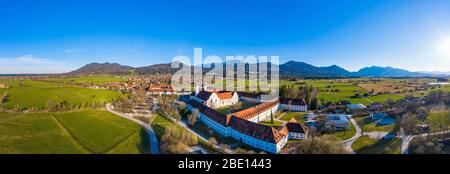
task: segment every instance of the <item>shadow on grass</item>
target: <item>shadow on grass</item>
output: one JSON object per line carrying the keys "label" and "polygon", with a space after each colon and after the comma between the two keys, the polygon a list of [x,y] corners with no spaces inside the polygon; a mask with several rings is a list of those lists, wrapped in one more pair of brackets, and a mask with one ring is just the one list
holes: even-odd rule
{"label": "shadow on grass", "polygon": [[140,143],[137,144],[137,148],[139,149],[140,154],[149,154],[150,152],[149,146],[150,148],[149,136],[146,130],[147,129],[142,128],[141,127],[139,131],[140,139]]}
{"label": "shadow on grass", "polygon": [[401,140],[397,138],[392,138],[394,139],[381,139],[379,140],[375,143],[361,148],[355,151],[360,154],[396,154],[400,153],[401,144]]}

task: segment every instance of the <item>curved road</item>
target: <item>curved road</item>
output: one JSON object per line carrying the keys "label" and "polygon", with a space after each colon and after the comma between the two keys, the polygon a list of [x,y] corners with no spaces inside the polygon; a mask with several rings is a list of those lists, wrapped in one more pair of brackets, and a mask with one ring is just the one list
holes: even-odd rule
{"label": "curved road", "polygon": [[137,119],[130,117],[118,112],[111,109],[111,104],[107,103],[109,104],[106,104],[106,110],[109,112],[121,117],[125,118],[129,120],[137,123],[142,126],[146,129],[149,136],[150,146],[150,153],[153,154],[158,154],[160,153],[159,149],[159,145],[158,140],[154,131],[151,126]]}
{"label": "curved road", "polygon": [[436,135],[444,134],[449,133],[450,133],[450,131],[442,131],[444,132],[427,133],[416,135],[401,135],[402,140],[401,153],[402,154],[408,154],[409,149],[409,145],[412,140],[418,136]]}
{"label": "curved road", "polygon": [[352,148],[352,145],[356,140],[362,136],[362,131],[358,123],[351,117],[349,117],[349,119],[352,123],[355,128],[356,132],[354,136],[349,139],[338,142],[342,144],[344,144],[343,145],[345,149],[353,154],[357,154],[356,153]]}

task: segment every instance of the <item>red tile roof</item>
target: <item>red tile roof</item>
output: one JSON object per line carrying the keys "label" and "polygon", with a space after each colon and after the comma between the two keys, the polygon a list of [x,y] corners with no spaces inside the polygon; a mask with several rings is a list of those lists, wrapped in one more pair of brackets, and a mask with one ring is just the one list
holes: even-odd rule
{"label": "red tile roof", "polygon": [[287,135],[287,134],[272,127],[256,123],[243,119],[233,116],[232,116],[230,120],[229,125],[232,129],[244,134],[252,137],[257,139],[272,143],[278,143],[281,139]]}
{"label": "red tile roof", "polygon": [[172,92],[174,91],[171,85],[153,85],[149,87],[148,90],[150,92]]}
{"label": "red tile roof", "polygon": [[229,99],[233,97],[233,92],[225,91],[221,91],[223,92],[215,92],[219,98],[219,99],[223,100],[225,99]]}
{"label": "red tile roof", "polygon": [[240,118],[245,119],[247,120],[260,114],[261,113],[266,111],[270,109],[276,105],[277,103],[278,105],[278,100],[271,102],[265,102],[250,108],[233,113],[232,114],[232,115]]}

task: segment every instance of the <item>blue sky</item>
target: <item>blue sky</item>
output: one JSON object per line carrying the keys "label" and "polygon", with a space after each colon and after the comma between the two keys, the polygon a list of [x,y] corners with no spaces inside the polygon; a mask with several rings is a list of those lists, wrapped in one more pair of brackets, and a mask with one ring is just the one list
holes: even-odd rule
{"label": "blue sky", "polygon": [[193,48],[198,47],[203,48],[203,55],[254,55],[279,56],[282,63],[291,60],[302,61],[319,66],[327,66],[335,64],[353,71],[368,66],[392,66],[415,71],[450,71],[450,1],[442,0],[316,0],[305,1],[297,0],[289,1],[213,0],[209,1],[193,0],[154,0],[150,1],[126,0],[100,0],[93,2],[86,0],[69,1],[57,0],[16,0],[14,1],[2,1],[0,7],[0,73],[50,73],[71,71],[85,64],[93,62],[115,62],[127,65],[138,66],[169,62],[174,56],[181,55],[193,57]]}

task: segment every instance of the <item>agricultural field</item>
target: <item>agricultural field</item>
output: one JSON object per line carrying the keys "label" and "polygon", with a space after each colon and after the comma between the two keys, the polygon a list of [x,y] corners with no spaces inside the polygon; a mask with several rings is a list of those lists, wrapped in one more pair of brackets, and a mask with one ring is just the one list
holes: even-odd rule
{"label": "agricultural field", "polygon": [[379,140],[371,138],[367,136],[363,136],[359,138],[352,144],[352,149],[353,149],[359,154],[400,154],[401,150],[401,143],[402,145],[401,139],[397,138],[389,139],[383,139]]}
{"label": "agricultural field", "polygon": [[112,82],[123,82],[127,81],[127,79],[121,76],[74,76],[74,77],[54,78],[49,79],[46,81],[52,82],[70,84],[89,84],[100,85]]}
{"label": "agricultural field", "polygon": [[144,129],[139,125],[122,118],[101,110],[84,110],[86,111],[57,113],[0,113],[0,153],[17,154],[68,154],[91,153],[148,153],[148,139]]}
{"label": "agricultural field", "polygon": [[120,92],[113,91],[100,89],[93,89],[76,87],[63,84],[45,82],[29,80],[25,80],[21,82],[18,80],[8,80],[7,83],[11,86],[8,88],[4,88],[0,89],[0,95],[1,95],[7,92],[10,96],[6,102],[4,103],[4,107],[10,109],[14,107],[18,107],[21,109],[27,109],[32,107],[41,109],[45,107],[48,101],[51,100],[55,102],[61,102],[65,101],[71,105],[80,105],[85,103],[89,104],[99,102],[107,102],[119,97],[122,95]]}
{"label": "agricultural field", "polygon": [[390,99],[395,101],[404,97],[402,95],[394,94],[386,94],[370,95],[366,98],[354,98],[353,95],[358,94],[362,95],[365,93],[369,93],[370,91],[358,85],[352,80],[348,79],[330,80],[326,79],[322,80],[313,80],[307,79],[309,80],[302,80],[297,82],[284,80],[280,80],[280,85],[292,85],[296,86],[311,85],[319,89],[318,99],[322,98],[326,101],[339,102],[337,101],[346,100],[350,101],[353,103],[361,103],[366,105],[375,102],[384,102]]}

